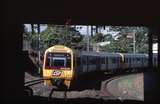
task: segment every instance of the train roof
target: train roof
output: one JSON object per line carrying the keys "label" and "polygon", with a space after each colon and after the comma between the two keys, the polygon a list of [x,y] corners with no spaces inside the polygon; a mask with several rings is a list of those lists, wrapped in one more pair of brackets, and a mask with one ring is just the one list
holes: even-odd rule
{"label": "train roof", "polygon": [[133,54],[135,53],[121,53],[125,56],[129,56],[134,57],[132,56],[139,57],[148,57],[148,54],[137,53]]}
{"label": "train roof", "polygon": [[101,52],[94,52],[90,51],[92,52],[84,51],[80,51],[82,52],[77,52],[78,56],[80,55],[84,55],[97,56],[114,56],[118,57],[122,55],[121,54],[125,56],[131,57],[135,57],[133,56],[138,57],[148,57],[148,54],[138,53],[135,54],[131,53],[115,53]]}
{"label": "train roof", "polygon": [[116,57],[121,56],[117,53],[113,53],[101,52],[97,52],[89,51],[91,52],[86,51],[82,51],[80,52],[76,52],[76,53],[78,56],[83,55],[97,56],[118,56]]}
{"label": "train roof", "polygon": [[63,49],[73,51],[72,49],[66,46],[62,45],[55,45],[53,46],[52,46],[45,50],[47,51],[44,52],[52,52],[55,48],[60,50]]}

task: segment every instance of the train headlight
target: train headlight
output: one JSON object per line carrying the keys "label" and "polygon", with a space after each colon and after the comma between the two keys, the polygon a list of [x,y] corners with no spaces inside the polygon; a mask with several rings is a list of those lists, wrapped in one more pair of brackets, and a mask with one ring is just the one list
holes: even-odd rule
{"label": "train headlight", "polygon": [[66,77],[70,79],[72,76],[72,72],[71,71],[67,71],[66,73]]}
{"label": "train headlight", "polygon": [[66,51],[69,53],[72,51],[68,50]]}

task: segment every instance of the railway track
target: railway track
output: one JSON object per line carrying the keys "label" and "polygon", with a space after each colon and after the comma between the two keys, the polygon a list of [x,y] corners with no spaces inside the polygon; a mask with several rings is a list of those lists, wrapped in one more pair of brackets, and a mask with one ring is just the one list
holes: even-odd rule
{"label": "railway track", "polygon": [[[108,79],[103,82],[102,83],[101,91],[103,95],[103,99],[108,99],[107,96],[109,96],[111,100],[112,99],[117,99],[117,97],[116,97],[112,94],[110,92],[108,88],[107,90],[107,87],[108,83],[112,81],[125,75],[127,74],[122,75],[112,74],[111,74],[109,79]],[[115,90],[116,92],[116,89]]]}
{"label": "railway track", "polygon": [[[80,88],[76,90],[66,91],[58,91],[54,90],[55,88],[42,85],[44,84],[42,83],[37,84],[29,87],[34,90],[33,91],[34,95],[42,96],[47,97],[48,97],[48,100],[51,100],[53,98],[65,98],[67,101],[67,98],[86,98],[84,97],[90,98],[94,98],[98,99],[101,98],[106,100],[113,99],[119,99],[113,95],[107,88],[107,84],[113,80],[114,80],[128,74],[128,73],[122,75],[110,74],[105,73],[105,74],[94,77],[94,78],[92,77],[86,80],[84,78],[80,80],[76,83],[79,83],[78,87]],[[100,84],[99,89],[95,88]],[[30,76],[32,80],[35,79],[31,76]],[[36,80],[38,79],[36,78],[35,78]],[[29,79],[26,80],[29,81]],[[27,76],[29,77],[28,74]],[[86,90],[85,88],[86,86]],[[90,88],[91,87],[93,88]],[[79,90],[80,89],[82,90]]]}

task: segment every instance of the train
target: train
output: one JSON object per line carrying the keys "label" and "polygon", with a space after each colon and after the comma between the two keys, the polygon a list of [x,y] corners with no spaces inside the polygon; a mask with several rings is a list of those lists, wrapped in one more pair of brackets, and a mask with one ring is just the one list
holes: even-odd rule
{"label": "train", "polygon": [[[80,51],[76,51],[66,46],[62,45],[56,45],[46,49],[46,50],[44,54],[43,69],[43,78],[48,78],[52,80],[46,80],[44,81],[44,85],[51,86],[55,85],[58,86],[63,85],[67,87],[68,90],[71,86],[73,80],[78,76],[86,73],[97,72],[107,72],[116,73],[126,71],[132,71],[133,69],[140,70],[144,68],[147,68],[148,64],[148,55],[146,54],[137,54],[121,53],[117,53],[97,52],[92,52]],[[157,58],[157,54],[154,54],[153,57],[153,66],[156,67],[158,66]]]}

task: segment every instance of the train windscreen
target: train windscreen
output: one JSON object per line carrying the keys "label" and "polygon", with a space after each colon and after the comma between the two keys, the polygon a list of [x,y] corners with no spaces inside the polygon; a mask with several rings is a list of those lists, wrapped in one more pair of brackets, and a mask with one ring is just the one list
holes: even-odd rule
{"label": "train windscreen", "polygon": [[70,68],[71,66],[71,56],[69,54],[63,53],[48,53],[46,59],[46,63],[45,67],[48,68],[60,69],[61,68]]}

